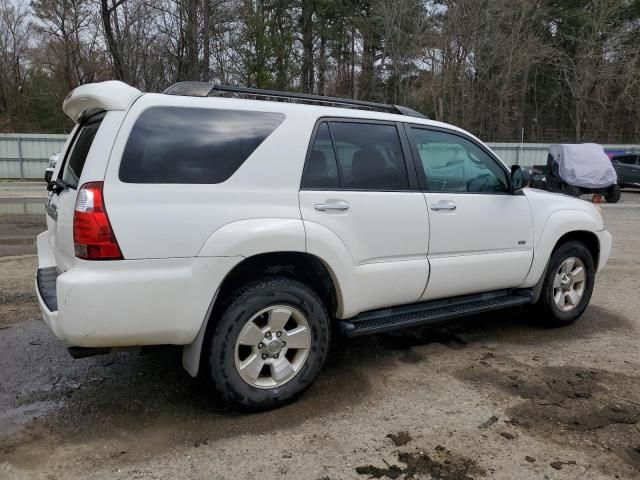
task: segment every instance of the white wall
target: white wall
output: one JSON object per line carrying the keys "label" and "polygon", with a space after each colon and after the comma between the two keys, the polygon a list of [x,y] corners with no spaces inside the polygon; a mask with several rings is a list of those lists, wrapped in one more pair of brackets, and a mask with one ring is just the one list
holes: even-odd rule
{"label": "white wall", "polygon": [[67,135],[41,134],[0,134],[0,178],[29,178],[42,179],[49,158],[52,154],[61,150],[66,140]]}

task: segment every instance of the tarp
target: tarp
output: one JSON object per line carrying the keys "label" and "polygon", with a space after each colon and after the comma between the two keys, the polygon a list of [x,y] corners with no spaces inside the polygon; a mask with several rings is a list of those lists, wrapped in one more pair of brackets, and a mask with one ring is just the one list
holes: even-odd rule
{"label": "tarp", "polygon": [[617,174],[609,158],[601,145],[590,143],[583,144],[558,144],[550,146],[549,150],[551,171],[569,185],[586,188],[604,188],[617,183]]}

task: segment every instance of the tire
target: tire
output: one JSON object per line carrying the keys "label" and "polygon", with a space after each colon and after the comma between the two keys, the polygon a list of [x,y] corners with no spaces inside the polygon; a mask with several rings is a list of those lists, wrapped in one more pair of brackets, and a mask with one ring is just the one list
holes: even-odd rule
{"label": "tire", "polygon": [[[547,326],[556,327],[570,325],[582,315],[589,303],[593,290],[595,278],[595,263],[590,251],[579,241],[569,241],[559,246],[552,254],[545,276],[540,298],[536,304],[535,309],[540,321]],[[554,284],[558,273],[560,280],[564,280],[562,267],[570,265],[570,258],[577,259],[571,272],[576,272],[581,263],[584,270],[584,277],[581,294],[573,306],[570,299],[571,295],[568,290],[564,291],[563,287],[568,287],[569,283]],[[577,293],[580,289],[580,283],[576,280],[580,277],[578,273],[570,276],[573,280],[572,287]],[[560,303],[565,302],[565,310],[555,300],[559,292],[561,297],[564,292],[564,299],[559,299]]]}
{"label": "tire", "polygon": [[578,197],[583,194],[582,189],[579,187],[574,186],[567,184],[566,183],[563,187],[563,193],[570,196],[577,197]]}
{"label": "tire", "polygon": [[[324,364],[330,345],[330,320],[325,307],[318,295],[306,285],[295,280],[283,277],[267,277],[248,284],[237,290],[226,304],[210,338],[206,360],[207,375],[220,395],[226,402],[247,410],[259,411],[279,407],[292,401],[311,385]],[[302,348],[293,348],[294,343]]]}
{"label": "tire", "polygon": [[614,185],[609,188],[604,196],[607,202],[610,203],[617,203],[621,198],[621,190],[620,186],[616,185]]}

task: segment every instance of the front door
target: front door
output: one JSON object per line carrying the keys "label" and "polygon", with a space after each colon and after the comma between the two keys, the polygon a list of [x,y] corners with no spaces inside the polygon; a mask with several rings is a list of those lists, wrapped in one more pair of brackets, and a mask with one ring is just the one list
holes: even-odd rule
{"label": "front door", "polygon": [[326,242],[335,241],[333,250],[344,250],[345,254],[338,266],[347,268],[350,281],[344,287],[345,310],[341,316],[348,317],[365,310],[415,302],[422,296],[429,272],[426,256],[428,243],[428,219],[424,197],[415,185],[410,185],[407,163],[410,154],[407,142],[400,139],[403,133],[394,122],[349,121],[337,119],[324,121],[317,125],[315,136],[308,156],[299,197],[302,217],[305,224],[308,251],[323,256],[320,250]]}
{"label": "front door", "polygon": [[508,288],[517,287],[527,275],[533,258],[533,231],[531,210],[526,195],[509,193],[508,170],[476,141],[462,133],[440,129],[421,128],[414,125],[408,129],[426,202],[429,209],[430,237],[428,256],[431,272],[428,285],[421,299],[427,300]]}

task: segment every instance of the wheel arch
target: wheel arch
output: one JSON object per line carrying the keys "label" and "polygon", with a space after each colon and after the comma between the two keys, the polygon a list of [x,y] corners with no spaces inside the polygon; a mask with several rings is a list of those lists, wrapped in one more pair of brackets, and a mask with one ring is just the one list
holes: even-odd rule
{"label": "wheel arch", "polygon": [[568,242],[573,241],[577,241],[583,244],[589,251],[593,258],[596,269],[599,263],[600,249],[600,242],[598,237],[594,232],[587,230],[574,230],[566,233],[557,240],[547,257],[544,269],[533,289],[533,303],[537,302],[541,294],[549,263],[553,254],[559,247]]}
{"label": "wheel arch", "polygon": [[566,233],[560,237],[552,249],[551,254],[557,250],[561,245],[570,241],[577,241],[585,245],[593,257],[594,263],[597,266],[599,262],[600,249],[600,245],[598,237],[594,232],[586,230],[574,230]]}
{"label": "wheel arch", "polygon": [[183,348],[182,362],[185,369],[191,375],[195,377],[200,369],[200,363],[202,359],[202,348],[211,332],[216,319],[220,314],[232,292],[243,284],[260,276],[276,275],[289,277],[306,284],[318,294],[325,304],[329,313],[333,317],[341,308],[342,298],[338,282],[335,275],[327,264],[318,257],[309,253],[293,251],[281,251],[257,254],[246,258],[231,269],[224,278],[215,294],[199,332],[193,342]]}

